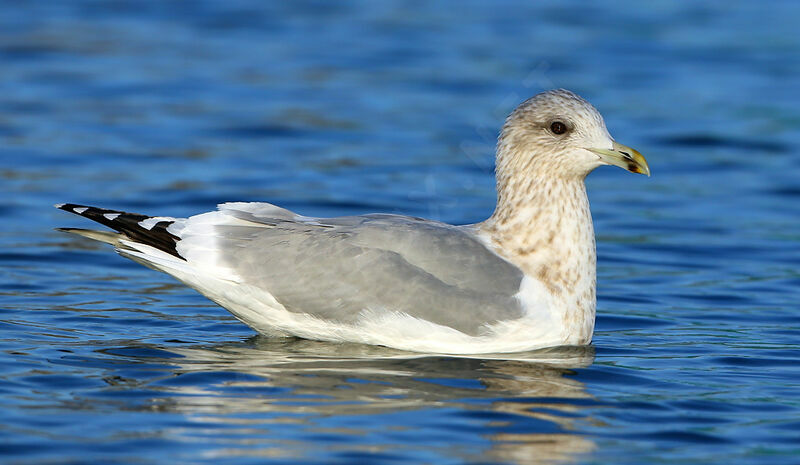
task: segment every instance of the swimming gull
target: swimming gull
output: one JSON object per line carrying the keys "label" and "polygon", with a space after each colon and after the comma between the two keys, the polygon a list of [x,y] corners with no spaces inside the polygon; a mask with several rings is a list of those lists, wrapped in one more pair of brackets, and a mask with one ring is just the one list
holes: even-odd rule
{"label": "swimming gull", "polygon": [[591,343],[595,318],[596,251],[594,233],[584,179],[596,166],[615,165],[636,173],[650,174],[647,162],[639,152],[613,141],[598,110],[574,93],[561,89],[541,93],[520,104],[508,117],[499,136],[496,154],[497,205],[491,217],[481,223],[458,226],[408,216],[381,214],[327,218],[306,217],[268,203],[224,203],[217,210],[187,218],[153,217],[74,204],[56,205],[109,227],[116,232],[65,228],[66,231],[113,245],[119,254],[170,275],[202,293],[260,333],[329,341],[361,342],[414,351],[459,354],[514,352],[559,345],[583,345]]}

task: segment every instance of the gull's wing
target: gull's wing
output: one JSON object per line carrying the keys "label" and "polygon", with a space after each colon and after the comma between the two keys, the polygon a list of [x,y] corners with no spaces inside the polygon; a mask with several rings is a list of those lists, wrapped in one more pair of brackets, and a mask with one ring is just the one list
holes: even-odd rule
{"label": "gull's wing", "polygon": [[[217,262],[234,273],[240,281],[268,292],[289,311],[309,314],[324,320],[346,323],[356,322],[361,312],[398,312],[454,328],[468,334],[477,334],[484,324],[521,317],[523,311],[514,295],[518,292],[523,275],[519,270],[487,249],[468,229],[416,218],[385,214],[322,219],[302,217],[269,204],[224,204],[216,215],[225,215],[236,220],[217,219],[212,228],[200,228],[201,234],[211,234]],[[194,228],[190,217],[182,229],[178,250],[182,254],[194,244],[209,247],[208,236],[197,241],[192,236]]]}
{"label": "gull's wing", "polygon": [[469,335],[480,335],[487,324],[519,318],[524,315],[517,295],[523,276],[521,271],[486,248],[470,229],[417,218],[381,214],[323,219],[305,217],[267,203],[231,203],[221,205],[217,211],[182,219],[146,216],[73,204],[57,205],[63,210],[78,214],[115,229],[117,233],[76,229],[66,231],[114,245],[121,254],[145,265],[169,273],[224,305],[237,316],[237,306],[270,306],[270,297],[289,312],[309,315],[331,323],[358,324],[360,317],[402,314],[455,329]]}

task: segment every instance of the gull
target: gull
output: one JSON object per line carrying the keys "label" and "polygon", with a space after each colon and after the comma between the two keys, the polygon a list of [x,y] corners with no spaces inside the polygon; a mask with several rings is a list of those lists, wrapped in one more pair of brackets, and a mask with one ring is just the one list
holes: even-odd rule
{"label": "gull", "polygon": [[510,353],[564,345],[589,345],[592,339],[596,307],[596,257],[594,232],[584,179],[600,165],[614,165],[635,173],[650,175],[648,164],[639,152],[616,142],[609,134],[601,114],[584,99],[565,89],[542,92],[521,103],[505,120],[496,146],[496,209],[484,222],[459,226],[409,216],[381,214],[327,218],[307,217],[268,203],[223,203],[214,211],[185,218],[149,216],[68,203],[55,206],[112,228],[113,232],[66,228],[61,230],[113,245],[120,255],[170,275],[200,292],[261,334],[379,345],[410,351],[449,354]]}

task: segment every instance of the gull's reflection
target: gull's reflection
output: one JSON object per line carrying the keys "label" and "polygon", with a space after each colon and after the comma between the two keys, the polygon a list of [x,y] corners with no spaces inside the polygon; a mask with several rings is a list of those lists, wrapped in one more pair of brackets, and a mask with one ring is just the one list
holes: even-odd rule
{"label": "gull's reflection", "polygon": [[[354,344],[334,344],[302,340],[255,337],[243,342],[204,347],[170,347],[166,350],[177,356],[166,361],[175,368],[167,376],[149,380],[146,388],[164,393],[163,398],[153,400],[159,410],[184,413],[192,420],[203,423],[212,422],[252,429],[254,423],[284,424],[310,422],[326,434],[363,435],[368,432],[339,427],[333,428],[313,419],[360,415],[375,415],[375,428],[410,427],[402,424],[386,425],[386,418],[395,413],[447,408],[464,415],[466,423],[474,425],[476,421],[485,425],[475,438],[490,439],[490,447],[480,450],[477,458],[517,463],[550,463],[568,461],[593,449],[595,444],[575,432],[574,422],[583,420],[581,402],[570,401],[589,397],[582,384],[571,377],[572,369],[589,366],[595,360],[592,347],[564,347],[512,355],[461,357],[417,354],[379,347]],[[253,416],[262,413],[257,422]]]}

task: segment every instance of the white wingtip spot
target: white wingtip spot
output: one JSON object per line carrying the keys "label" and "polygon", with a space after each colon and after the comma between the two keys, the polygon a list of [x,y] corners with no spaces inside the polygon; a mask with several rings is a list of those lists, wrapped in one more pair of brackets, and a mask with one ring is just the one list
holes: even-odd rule
{"label": "white wingtip spot", "polygon": [[157,224],[161,222],[167,221],[168,222],[173,222],[177,219],[170,217],[151,217],[143,220],[138,223],[140,227],[147,230],[151,230]]}
{"label": "white wingtip spot", "polygon": [[89,207],[75,207],[77,208],[73,208],[73,211],[78,214],[82,214],[89,209],[87,208]]}
{"label": "white wingtip spot", "polygon": [[57,203],[59,204],[54,204],[55,209],[56,208],[60,208],[59,209],[63,207],[66,204],[62,203]]}
{"label": "white wingtip spot", "polygon": [[103,215],[105,218],[111,221],[115,220],[116,218],[120,216],[120,213],[107,213]]}

